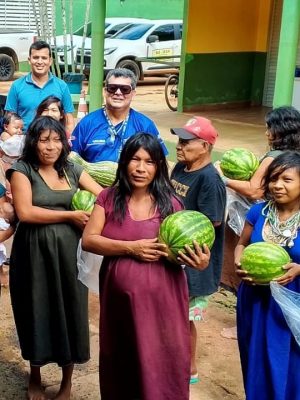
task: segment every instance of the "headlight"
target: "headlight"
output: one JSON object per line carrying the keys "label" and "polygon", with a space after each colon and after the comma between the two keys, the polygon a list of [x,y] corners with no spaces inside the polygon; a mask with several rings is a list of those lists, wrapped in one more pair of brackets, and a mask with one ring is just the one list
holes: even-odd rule
{"label": "headlight", "polygon": [[117,48],[118,47],[113,47],[115,48],[108,48],[104,49],[104,55],[108,55],[114,52]]}

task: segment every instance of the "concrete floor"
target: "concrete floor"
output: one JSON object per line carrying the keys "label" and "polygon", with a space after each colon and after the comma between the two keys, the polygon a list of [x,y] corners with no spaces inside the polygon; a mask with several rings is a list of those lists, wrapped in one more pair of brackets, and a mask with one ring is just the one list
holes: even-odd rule
{"label": "concrete floor", "polygon": [[138,86],[136,96],[133,102],[133,108],[148,115],[156,124],[162,136],[165,140],[176,142],[178,138],[170,133],[170,127],[182,127],[188,119],[195,115],[199,115],[204,116],[212,120],[219,133],[219,137],[215,145],[215,150],[222,152],[234,147],[243,147],[253,151],[257,156],[261,156],[267,151],[267,142],[265,136],[265,129],[264,116],[269,109],[265,107],[252,107],[229,109],[211,110],[189,113],[183,113],[173,112],[169,110],[164,100],[164,85],[151,84]]}

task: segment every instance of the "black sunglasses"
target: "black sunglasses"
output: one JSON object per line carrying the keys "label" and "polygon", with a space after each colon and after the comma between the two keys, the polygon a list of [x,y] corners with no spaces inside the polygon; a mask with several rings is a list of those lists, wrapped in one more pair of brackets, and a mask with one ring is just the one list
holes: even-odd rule
{"label": "black sunglasses", "polygon": [[107,92],[111,94],[115,94],[117,91],[119,89],[123,95],[126,95],[131,93],[132,89],[133,88],[129,85],[115,84],[107,84],[106,87]]}

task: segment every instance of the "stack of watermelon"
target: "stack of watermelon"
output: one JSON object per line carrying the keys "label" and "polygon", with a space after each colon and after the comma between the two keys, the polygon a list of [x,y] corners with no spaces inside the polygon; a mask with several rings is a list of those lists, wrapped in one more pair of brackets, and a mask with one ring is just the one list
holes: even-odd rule
{"label": "stack of watermelon", "polygon": [[283,275],[286,271],[281,268],[290,262],[291,262],[289,255],[284,248],[276,244],[265,242],[259,242],[248,245],[244,250],[241,257],[240,263],[243,270],[247,271],[248,275],[255,283],[262,284],[268,284],[270,281]]}
{"label": "stack of watermelon", "polygon": [[160,227],[158,241],[167,245],[167,251],[169,255],[168,259],[172,262],[178,263],[177,257],[179,250],[186,254],[185,245],[189,245],[194,250],[193,243],[194,240],[198,242],[201,247],[204,243],[211,249],[215,239],[215,230],[210,220],[203,214],[196,211],[182,210],[170,215],[164,219]]}
{"label": "stack of watermelon", "polygon": [[80,210],[90,212],[92,212],[96,198],[96,196],[92,193],[88,191],[84,190],[78,190],[73,196],[72,198],[71,207],[73,210]]}
{"label": "stack of watermelon", "polygon": [[84,160],[80,155],[75,152],[70,152],[69,157],[72,161],[82,166],[87,173],[98,183],[102,186],[105,187],[111,186],[115,179],[118,165],[116,162],[109,161],[105,161],[90,163]]}
{"label": "stack of watermelon", "polygon": [[225,152],[222,157],[220,164],[220,167],[222,171],[227,178],[238,180],[249,180],[257,169],[259,165],[259,161],[255,155],[250,151],[246,149],[242,148],[234,148]]}

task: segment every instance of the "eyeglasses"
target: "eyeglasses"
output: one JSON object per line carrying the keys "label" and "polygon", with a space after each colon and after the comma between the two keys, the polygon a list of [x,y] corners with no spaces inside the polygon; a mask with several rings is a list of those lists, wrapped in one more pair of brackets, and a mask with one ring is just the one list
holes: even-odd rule
{"label": "eyeglasses", "polygon": [[105,88],[106,88],[107,92],[111,94],[114,94],[118,91],[116,90],[120,90],[123,95],[127,95],[131,93],[132,89],[133,88],[129,85],[113,84],[107,84]]}

